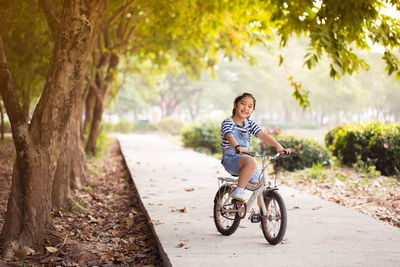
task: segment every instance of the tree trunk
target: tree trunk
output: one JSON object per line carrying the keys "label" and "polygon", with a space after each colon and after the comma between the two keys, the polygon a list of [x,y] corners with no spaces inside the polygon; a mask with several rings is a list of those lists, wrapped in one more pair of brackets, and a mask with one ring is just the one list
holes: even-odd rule
{"label": "tree trunk", "polygon": [[4,116],[2,107],[2,103],[0,103],[0,141],[4,141]]}
{"label": "tree trunk", "polygon": [[57,168],[53,183],[52,199],[53,207],[61,207],[66,205],[71,198],[71,189],[77,189],[82,187],[82,184],[86,184],[87,166],[86,158],[84,153],[80,135],[80,126],[81,108],[79,108],[74,111],[75,115],[70,120],[67,131],[68,133],[63,146],[64,148],[57,163]]}
{"label": "tree trunk", "polygon": [[[64,150],[64,153],[61,153],[59,159],[57,163],[57,169],[55,173],[52,189],[52,207],[56,208],[64,206],[71,198],[70,182],[71,180],[68,161],[68,152]],[[66,148],[69,146],[63,146]]]}
{"label": "tree trunk", "polygon": [[29,96],[31,88],[30,89],[30,85],[28,85],[28,89],[23,92],[23,110],[26,120],[29,121],[29,116],[30,104],[31,100]]}
{"label": "tree trunk", "polygon": [[8,203],[5,222],[0,237],[0,245],[5,258],[12,256],[12,246],[33,246],[43,239],[50,224],[51,199],[53,180],[56,170],[59,156],[62,151],[67,128],[74,107],[79,99],[89,58],[93,32],[97,26],[96,19],[97,15],[106,8],[106,1],[88,0],[71,0],[63,2],[58,34],[50,64],[46,84],[29,126],[25,118],[22,108],[19,104],[14,88],[0,37],[0,89],[11,124],[17,155],[12,177],[12,188]]}
{"label": "tree trunk", "polygon": [[105,99],[101,100],[97,99],[95,104],[90,132],[87,142],[85,150],[87,154],[88,153],[94,155],[96,154],[96,145],[99,134],[100,134],[101,126],[102,115],[104,111],[104,103]]}
{"label": "tree trunk", "polygon": [[95,92],[96,88],[94,88],[88,87],[90,88],[88,94],[86,98],[85,105],[85,111],[84,130],[84,135],[85,137],[88,132],[90,133],[90,126],[92,123],[93,118],[94,108],[96,101],[96,94]]}
{"label": "tree trunk", "polygon": [[70,162],[71,184],[70,182],[71,189],[77,189],[87,184],[87,173],[88,169],[86,160],[86,156],[84,152],[84,145],[81,138],[81,125],[83,109],[83,101],[80,101],[77,108],[74,116],[70,123],[70,128],[66,151],[70,158]]}
{"label": "tree trunk", "polygon": [[[90,89],[88,85],[86,85],[82,98],[82,102],[81,100],[79,119],[80,123],[79,127],[80,131],[79,137],[80,135],[80,140],[84,145],[85,135],[85,121],[87,120],[83,120],[86,103],[86,100],[88,97]],[[86,116],[85,117],[86,119]]]}
{"label": "tree trunk", "polygon": [[[95,87],[97,88],[96,99],[90,131],[85,150],[87,154],[88,153],[95,155],[96,151],[96,145],[99,134],[100,134],[102,117],[104,110],[105,106],[105,102],[109,93],[110,89],[113,85],[112,80],[113,82],[114,73],[117,67],[119,62],[119,57],[115,54],[111,54],[109,55],[103,55],[103,57],[100,61],[96,75]],[[105,65],[107,68],[106,75],[103,75]],[[106,61],[109,64],[105,64]]]}

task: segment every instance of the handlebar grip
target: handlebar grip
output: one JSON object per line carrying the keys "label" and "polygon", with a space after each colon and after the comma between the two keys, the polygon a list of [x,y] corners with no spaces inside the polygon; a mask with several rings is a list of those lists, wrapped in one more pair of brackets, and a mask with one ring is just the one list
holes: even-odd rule
{"label": "handlebar grip", "polygon": [[286,151],[281,151],[283,152],[278,152],[280,153],[280,157],[284,158],[289,157],[291,157],[296,158],[297,156],[298,155],[294,153],[294,152],[290,154],[286,153]]}
{"label": "handlebar grip", "polygon": [[[244,154],[248,155],[252,157],[255,157],[256,155],[256,153],[254,152],[241,152]],[[237,149],[235,150],[236,154],[240,154],[240,151]]]}
{"label": "handlebar grip", "polygon": [[250,156],[255,157],[256,155],[256,153],[254,152],[246,152],[248,153],[244,153]]}

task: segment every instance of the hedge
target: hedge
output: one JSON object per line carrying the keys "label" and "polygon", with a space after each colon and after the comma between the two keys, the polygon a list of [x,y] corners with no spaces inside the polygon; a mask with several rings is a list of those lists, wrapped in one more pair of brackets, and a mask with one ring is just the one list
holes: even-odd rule
{"label": "hedge", "polygon": [[177,118],[173,117],[164,117],[158,122],[156,126],[159,130],[170,133],[170,134],[175,135],[179,135],[182,130],[184,126],[184,122]]}
{"label": "hedge", "polygon": [[[328,152],[325,147],[321,145],[317,142],[311,139],[305,138],[301,138],[290,136],[276,136],[275,138],[283,147],[288,148],[295,148],[298,156],[297,158],[286,158],[279,160],[274,163],[274,168],[280,168],[291,171],[312,167],[315,163],[316,164],[330,165],[330,156]],[[275,147],[262,143],[260,148],[262,155],[267,153],[272,154],[276,153]]]}
{"label": "hedge", "polygon": [[202,151],[213,154],[216,153],[222,153],[221,144],[221,133],[220,124],[208,122],[209,123],[194,124],[184,129],[181,133],[183,145],[187,147],[191,147],[198,151]]}
{"label": "hedge", "polygon": [[325,137],[326,146],[332,151],[332,154],[338,158],[342,164],[351,166],[359,160],[370,166],[374,166],[384,175],[400,175],[400,126],[390,124],[386,125],[380,122],[374,122],[366,124],[355,124],[339,125],[328,132]]}

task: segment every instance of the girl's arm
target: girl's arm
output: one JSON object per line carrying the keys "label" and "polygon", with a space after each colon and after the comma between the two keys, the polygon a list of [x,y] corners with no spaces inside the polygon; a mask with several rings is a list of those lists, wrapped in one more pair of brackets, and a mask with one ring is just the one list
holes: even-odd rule
{"label": "girl's arm", "polygon": [[256,136],[257,137],[268,144],[274,146],[278,152],[284,150],[285,150],[279,142],[274,139],[274,137],[264,132],[264,130],[262,130],[258,132]]}

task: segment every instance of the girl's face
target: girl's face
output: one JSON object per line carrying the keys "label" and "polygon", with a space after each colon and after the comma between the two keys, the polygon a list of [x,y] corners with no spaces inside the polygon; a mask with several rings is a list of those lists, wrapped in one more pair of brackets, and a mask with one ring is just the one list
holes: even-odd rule
{"label": "girl's face", "polygon": [[237,116],[243,119],[250,117],[254,110],[254,101],[251,97],[245,96],[247,97],[243,97],[235,106],[236,111],[234,116]]}

